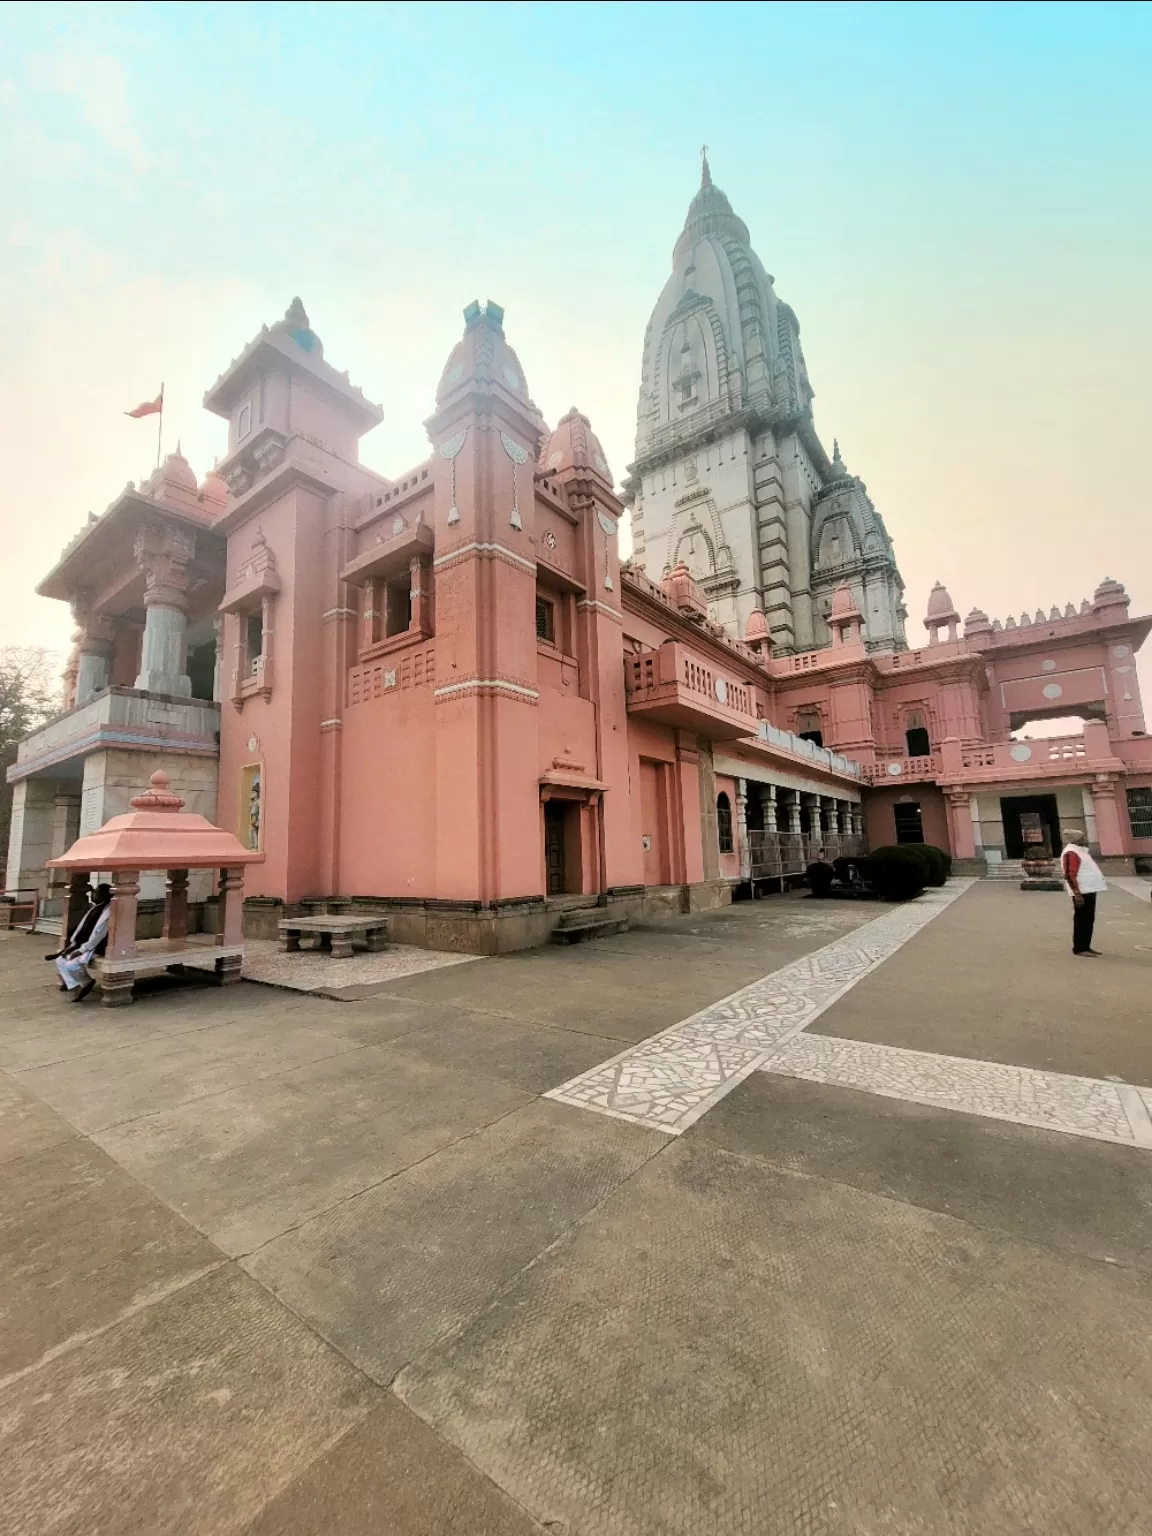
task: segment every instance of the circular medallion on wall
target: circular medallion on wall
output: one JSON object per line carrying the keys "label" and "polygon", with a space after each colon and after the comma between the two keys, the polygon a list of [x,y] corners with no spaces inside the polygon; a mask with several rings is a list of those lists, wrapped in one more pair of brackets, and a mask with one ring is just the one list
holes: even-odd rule
{"label": "circular medallion on wall", "polygon": [[888,766],[888,774],[893,777],[901,776],[902,771],[902,765],[897,762],[891,762]]}
{"label": "circular medallion on wall", "polygon": [[259,749],[259,742],[256,736],[253,735],[248,738],[247,747],[250,754],[255,754]]}
{"label": "circular medallion on wall", "polygon": [[1055,661],[1051,659],[1047,659],[1042,662],[1042,670],[1046,672],[1050,672],[1055,670],[1057,665]]}
{"label": "circular medallion on wall", "polygon": [[1129,655],[1129,651],[1128,647],[1124,645],[1117,645],[1112,648],[1112,655],[1119,658]]}
{"label": "circular medallion on wall", "polygon": [[1026,762],[1032,759],[1032,747],[1022,743],[1011,746],[1010,754],[1014,761],[1019,762]]}
{"label": "circular medallion on wall", "polygon": [[1043,689],[1043,696],[1048,699],[1053,700],[1061,698],[1063,690],[1060,684],[1054,683],[1049,683]]}
{"label": "circular medallion on wall", "polygon": [[614,520],[606,513],[602,510],[598,510],[597,517],[600,527],[606,536],[613,536],[617,531],[617,526]]}

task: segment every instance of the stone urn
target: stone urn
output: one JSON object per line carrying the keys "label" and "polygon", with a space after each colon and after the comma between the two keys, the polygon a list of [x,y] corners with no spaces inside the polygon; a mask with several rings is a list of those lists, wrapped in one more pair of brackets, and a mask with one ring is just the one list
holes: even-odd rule
{"label": "stone urn", "polygon": [[1025,852],[1022,863],[1025,878],[1021,882],[1021,890],[1034,890],[1059,891],[1063,889],[1063,884],[1057,873],[1054,860],[1041,845],[1033,845]]}

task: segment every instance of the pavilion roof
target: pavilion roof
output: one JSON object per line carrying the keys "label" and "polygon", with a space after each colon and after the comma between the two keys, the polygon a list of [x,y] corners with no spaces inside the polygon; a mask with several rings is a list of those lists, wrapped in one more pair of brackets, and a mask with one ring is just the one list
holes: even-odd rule
{"label": "pavilion roof", "polygon": [[77,840],[63,856],[46,862],[48,867],[81,871],[144,870],[230,867],[260,861],[264,855],[244,848],[235,835],[214,825],[200,815],[183,811],[184,801],[171,791],[168,776],[159,770],[151,776],[150,789],[130,802],[134,811],[112,818],[97,831]]}

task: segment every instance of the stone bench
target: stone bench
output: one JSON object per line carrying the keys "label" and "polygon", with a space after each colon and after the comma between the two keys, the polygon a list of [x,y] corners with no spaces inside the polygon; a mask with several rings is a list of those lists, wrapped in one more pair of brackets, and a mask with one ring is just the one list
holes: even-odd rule
{"label": "stone bench", "polygon": [[338,914],[308,916],[281,920],[278,925],[281,937],[281,949],[286,952],[299,952],[301,938],[307,936],[319,937],[321,949],[330,953],[333,958],[350,958],[353,953],[352,943],[355,938],[363,939],[369,952],[377,952],[386,948],[387,920],[383,915],[344,913]]}
{"label": "stone bench", "polygon": [[187,967],[199,970],[212,969],[222,985],[240,981],[244,944],[222,945],[210,939],[199,942],[194,938],[183,942],[174,942],[165,940],[141,941],[133,956],[111,961],[106,957],[93,961],[90,967],[105,1006],[120,1006],[131,1002],[134,982],[141,977],[177,971]]}

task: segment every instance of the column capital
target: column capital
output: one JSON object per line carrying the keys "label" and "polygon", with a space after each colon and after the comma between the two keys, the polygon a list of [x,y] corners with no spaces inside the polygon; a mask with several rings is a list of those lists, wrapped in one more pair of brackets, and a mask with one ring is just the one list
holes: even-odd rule
{"label": "column capital", "polygon": [[187,604],[188,568],[196,553],[196,536],[194,532],[158,522],[147,524],[137,535],[133,549],[134,559],[145,575],[145,606],[157,604],[183,610]]}

